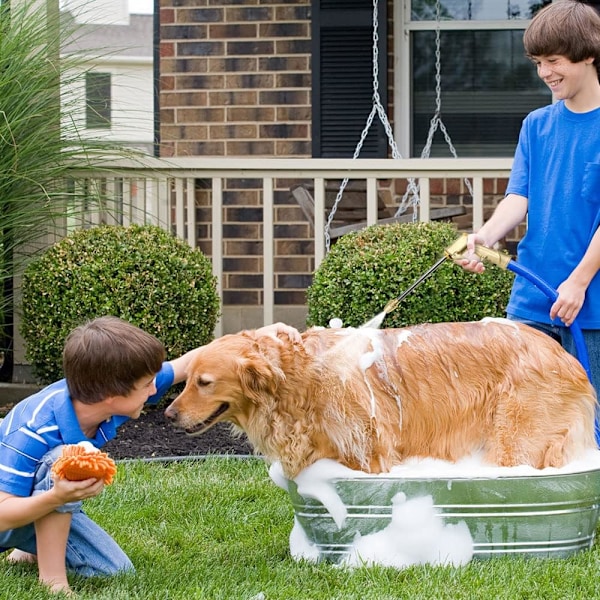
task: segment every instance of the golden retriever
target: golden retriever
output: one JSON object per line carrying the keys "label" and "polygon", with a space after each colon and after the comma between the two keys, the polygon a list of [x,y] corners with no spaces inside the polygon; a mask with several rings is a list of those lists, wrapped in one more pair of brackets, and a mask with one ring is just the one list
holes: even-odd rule
{"label": "golden retriever", "polygon": [[219,421],[229,421],[246,433],[256,452],[281,463],[285,475],[291,478],[319,459],[330,458],[350,468],[371,473],[386,472],[409,457],[430,457],[451,461],[481,451],[487,462],[500,466],[528,465],[538,468],[562,466],[595,447],[594,422],[597,398],[581,364],[548,336],[530,327],[501,319],[485,319],[479,322],[427,324],[399,329],[337,329],[311,328],[302,334],[302,343],[294,342],[285,334],[265,335],[253,330],[224,336],[201,348],[189,366],[185,389],[165,410],[166,417],[189,434],[200,434]]}

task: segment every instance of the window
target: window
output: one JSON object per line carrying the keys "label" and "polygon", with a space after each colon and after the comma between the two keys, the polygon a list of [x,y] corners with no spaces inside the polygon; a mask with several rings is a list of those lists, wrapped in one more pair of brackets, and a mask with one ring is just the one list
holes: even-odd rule
{"label": "window", "polygon": [[111,127],[111,73],[88,72],[85,79],[86,93],[86,128],[91,129],[105,129]]}
{"label": "window", "polygon": [[[442,121],[459,157],[513,156],[522,120],[532,110],[551,102],[551,93],[537,76],[535,69],[525,56],[522,43],[523,32],[532,16],[550,1],[516,0],[439,0],[439,21],[437,0],[403,0],[394,11],[395,31],[407,31],[409,36],[395,36],[395,53],[398,58],[399,70],[396,76],[396,96],[395,133],[402,156],[421,156],[426,143],[439,92]],[[430,151],[430,156],[452,156],[449,146],[438,126]],[[439,32],[439,82],[436,76],[436,33]]]}
{"label": "window", "polygon": [[[352,158],[373,106],[373,0],[312,0],[312,64],[313,84],[312,105],[313,109],[312,152],[313,157],[327,157]],[[376,117],[370,128],[360,153],[361,158],[387,157],[387,138],[380,120]],[[386,40],[387,36],[386,1],[381,0],[379,5],[378,50],[378,65],[380,89],[385,90],[387,86],[387,59]],[[381,103],[386,107],[386,94],[382,93]]]}
{"label": "window", "polygon": [[[389,102],[394,114],[387,113],[394,128],[394,138],[402,157],[422,156],[439,99],[443,124],[458,157],[511,157],[516,146],[522,121],[529,112],[552,101],[551,93],[525,55],[522,43],[523,34],[532,17],[552,0],[379,0],[375,0],[378,7],[378,62],[379,90],[384,110]],[[373,78],[373,0],[313,0],[313,64],[313,157],[349,157],[353,155],[372,106]],[[376,115],[360,153],[360,157],[384,157],[389,155],[388,139]],[[452,152],[442,129],[438,125],[427,156],[451,156]],[[388,86],[388,62],[393,80]],[[393,11],[388,19],[387,8]]]}

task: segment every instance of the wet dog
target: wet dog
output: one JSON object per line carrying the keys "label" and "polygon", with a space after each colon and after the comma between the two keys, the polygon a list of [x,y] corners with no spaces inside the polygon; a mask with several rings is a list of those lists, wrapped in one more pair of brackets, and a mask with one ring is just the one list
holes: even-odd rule
{"label": "wet dog", "polygon": [[203,347],[189,366],[185,389],[164,412],[167,418],[190,434],[200,434],[219,421],[228,421],[246,433],[256,452],[281,463],[284,473],[291,478],[319,459],[330,458],[352,469],[373,473],[386,472],[409,457],[428,457],[454,461],[480,451],[488,463],[501,466],[561,467],[595,446],[594,421],[597,402],[595,392],[579,362],[548,336],[529,327],[502,319],[490,319],[479,322],[427,324],[399,329],[310,329],[302,334],[302,343],[294,342],[286,335],[261,335],[252,330],[222,337]]}

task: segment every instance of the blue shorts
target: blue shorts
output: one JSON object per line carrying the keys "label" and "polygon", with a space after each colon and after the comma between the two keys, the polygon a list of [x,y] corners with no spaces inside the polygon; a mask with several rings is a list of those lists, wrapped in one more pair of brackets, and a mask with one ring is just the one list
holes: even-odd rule
{"label": "blue shorts", "polygon": [[[72,502],[58,508],[56,512],[71,513],[72,517],[66,552],[66,565],[68,570],[81,576],[103,576],[112,575],[125,571],[134,571],[133,565],[127,556],[110,535],[94,522],[82,511],[82,502]],[[15,548],[37,555],[35,528],[33,523],[16,529],[0,532],[0,552]],[[58,446],[44,456],[36,472],[33,495],[44,493],[52,487],[51,467],[62,452],[62,446]]]}

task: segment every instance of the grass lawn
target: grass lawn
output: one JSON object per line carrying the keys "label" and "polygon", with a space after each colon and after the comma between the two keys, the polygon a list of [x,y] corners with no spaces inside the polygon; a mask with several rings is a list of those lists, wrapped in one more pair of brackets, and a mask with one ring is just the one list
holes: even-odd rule
{"label": "grass lawn", "polygon": [[[402,570],[379,568],[344,569],[332,565],[297,562],[290,557],[288,537],[293,523],[293,512],[286,493],[270,481],[266,465],[261,460],[214,457],[205,460],[164,463],[121,462],[115,482],[101,496],[86,502],[86,511],[114,536],[136,565],[137,573],[106,579],[85,579],[69,576],[78,599],[211,600],[294,600],[491,599],[600,599],[600,551],[598,545],[569,559],[527,559],[502,557],[484,561],[475,560],[461,568],[421,566]],[[30,565],[12,566],[0,560],[0,598],[8,600],[33,600],[57,597],[46,593],[37,583],[37,569]]]}

